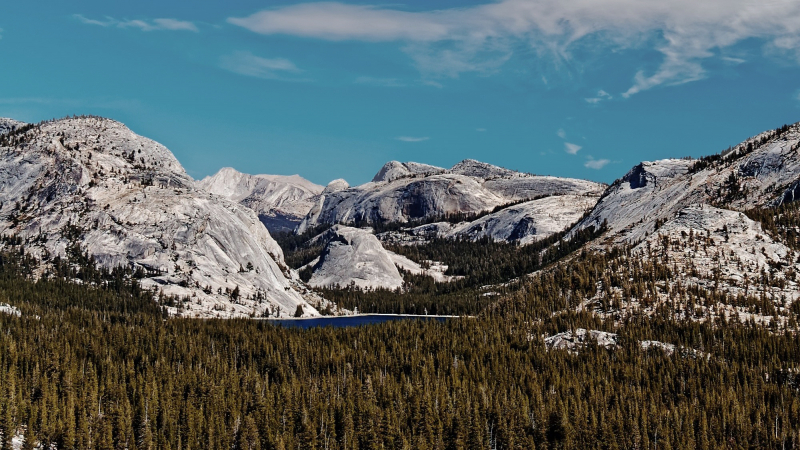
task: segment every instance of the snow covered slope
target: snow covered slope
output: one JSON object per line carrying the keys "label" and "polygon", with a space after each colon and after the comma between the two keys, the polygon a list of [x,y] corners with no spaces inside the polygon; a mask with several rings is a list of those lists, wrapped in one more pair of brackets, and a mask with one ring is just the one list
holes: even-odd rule
{"label": "snow covered slope", "polygon": [[687,206],[707,203],[734,209],[743,209],[771,205],[800,197],[800,126],[796,124],[785,129],[766,132],[744,142],[723,155],[702,160],[672,159],[641,163],[609,187],[590,215],[578,227],[598,226],[607,221],[610,236],[615,242],[639,242],[655,230],[657,223],[670,219]]}
{"label": "snow covered slope", "polygon": [[605,185],[583,180],[529,175],[471,160],[465,160],[448,170],[420,164],[391,162],[384,166],[371,183],[345,189],[342,185],[326,191],[298,228],[299,233],[320,224],[371,222],[406,222],[410,220],[457,213],[478,213],[512,202],[552,195],[601,193]]}
{"label": "snow covered slope", "polygon": [[337,225],[318,237],[327,243],[318,261],[313,268],[313,274],[309,282],[312,286],[321,287],[329,287],[337,285],[343,287],[353,285],[362,289],[373,289],[380,288],[393,290],[402,286],[403,280],[390,254],[382,246],[376,237],[368,230]]}
{"label": "snow covered slope", "polygon": [[250,175],[241,173],[231,168],[223,168],[217,173],[197,182],[199,188],[242,204],[254,210],[265,225],[271,231],[293,231],[306,215],[315,203],[317,198],[323,192],[323,187],[315,184],[297,175],[288,176],[274,175]]}
{"label": "snow covered slope", "polygon": [[[284,265],[282,251],[250,209],[218,196],[199,190],[170,151],[158,143],[135,134],[120,123],[103,118],[72,118],[42,123],[18,138],[14,146],[0,148],[0,233],[34,240],[29,249],[41,257],[65,256],[76,244],[105,267],[124,266],[142,267],[150,272],[141,284],[167,294],[187,298],[171,312],[194,316],[238,316],[280,312],[291,315],[300,304],[308,316],[318,312],[304,297],[304,289]],[[307,295],[318,306],[324,306],[320,299]]]}

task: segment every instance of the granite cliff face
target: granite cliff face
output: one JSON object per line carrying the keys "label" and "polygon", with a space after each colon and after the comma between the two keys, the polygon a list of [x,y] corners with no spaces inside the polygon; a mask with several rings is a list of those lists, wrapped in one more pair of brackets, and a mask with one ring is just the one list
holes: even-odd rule
{"label": "granite cliff face", "polygon": [[372,182],[355,187],[336,186],[336,189],[326,189],[299,227],[299,233],[321,224],[407,222],[413,220],[456,214],[473,214],[487,211],[509,203],[555,195],[599,195],[605,185],[584,180],[530,175],[471,160],[464,160],[448,170],[422,164],[390,162],[381,169]]}
{"label": "granite cliff face", "polygon": [[219,316],[223,317],[294,313],[299,304],[308,315],[318,315],[316,308],[326,303],[307,291],[284,264],[282,251],[251,209],[198,188],[169,150],[154,141],[136,135],[119,122],[98,118],[74,118],[42,123],[23,133],[10,133],[3,136],[0,150],[0,234],[18,236],[30,242],[29,250],[43,260],[67,254],[68,250],[77,247],[93,256],[104,267],[127,266],[145,269],[149,275],[141,281],[142,286],[185,299],[171,313],[204,317]]}
{"label": "granite cliff face", "polygon": [[362,289],[374,289],[379,288],[393,290],[403,286],[403,280],[390,253],[386,251],[378,240],[370,231],[356,228],[337,225],[316,238],[326,243],[323,252],[313,266],[313,274],[308,284],[317,287],[330,287],[337,286],[346,287],[352,285]]}

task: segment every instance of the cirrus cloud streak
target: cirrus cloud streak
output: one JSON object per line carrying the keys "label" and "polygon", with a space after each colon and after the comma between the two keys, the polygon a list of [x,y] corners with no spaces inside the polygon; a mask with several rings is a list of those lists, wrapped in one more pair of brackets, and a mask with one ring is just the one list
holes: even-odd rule
{"label": "cirrus cloud streak", "polygon": [[118,20],[111,17],[106,17],[101,20],[88,18],[80,14],[74,14],[74,18],[85,24],[107,27],[128,28],[135,28],[144,31],[157,31],[161,30],[174,31],[185,31],[200,32],[195,24],[191,22],[168,18],[159,18],[148,21],[144,20]]}
{"label": "cirrus cloud streak", "polygon": [[647,0],[501,0],[496,2],[468,7],[416,12],[387,8],[331,2],[306,3],[263,10],[246,17],[231,17],[227,22],[261,34],[281,34],[336,41],[351,40],[373,42],[405,42],[404,49],[414,60],[421,71],[428,74],[452,76],[471,71],[487,73],[495,71],[510,58],[516,45],[521,42],[534,48],[538,57],[550,56],[562,60],[570,59],[572,44],[594,37],[597,45],[613,50],[651,46],[663,55],[661,66],[649,72],[643,69],[632,75],[633,83],[621,96],[627,97],[656,86],[679,84],[704,78],[707,73],[701,62],[715,56],[719,51],[748,39],[761,39],[769,48],[790,54],[800,61],[800,2],[789,0],[760,1],[752,0],[672,0],[668,2]]}

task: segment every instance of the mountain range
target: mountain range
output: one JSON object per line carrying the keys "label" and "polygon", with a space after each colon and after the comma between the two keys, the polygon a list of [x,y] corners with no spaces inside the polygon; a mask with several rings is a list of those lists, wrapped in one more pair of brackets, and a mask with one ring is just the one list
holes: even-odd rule
{"label": "mountain range", "polygon": [[[0,234],[24,241],[28,252],[42,263],[35,276],[46,276],[53,259],[85,255],[104,268],[129,267],[142,273],[141,285],[173,300],[167,308],[170,314],[200,317],[277,317],[351,313],[324,296],[325,289],[406,292],[422,278],[437,284],[457,283],[470,275],[449,261],[417,256],[416,250],[446,246],[497,245],[497,251],[536,251],[537,265],[550,260],[545,256],[576,245],[586,251],[625,254],[616,261],[662,261],[679,276],[679,281],[663,283],[651,294],[654,304],[631,300],[612,309],[596,306],[631,296],[609,280],[581,305],[600,314],[652,313],[678,289],[694,288],[738,298],[758,295],[775,305],[772,314],[739,305],[704,306],[698,317],[731,317],[783,324],[781,316],[800,295],[795,276],[800,267],[792,226],[775,225],[800,193],[800,125],[784,126],[761,134],[723,152],[698,159],[683,158],[641,163],[610,185],[585,180],[534,175],[467,159],[448,169],[415,162],[389,161],[367,183],[353,187],[340,178],[323,187],[297,176],[248,175],[227,167],[199,181],[191,179],[168,149],[129,130],[120,122],[96,117],[73,117],[32,125],[0,118]],[[577,257],[574,252],[554,264],[564,266]],[[589,231],[598,233],[586,242],[575,240]]]}

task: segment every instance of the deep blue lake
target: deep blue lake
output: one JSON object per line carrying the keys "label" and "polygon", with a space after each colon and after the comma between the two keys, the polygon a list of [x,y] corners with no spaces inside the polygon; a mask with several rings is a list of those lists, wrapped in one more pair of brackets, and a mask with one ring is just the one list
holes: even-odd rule
{"label": "deep blue lake", "polygon": [[436,320],[441,322],[454,317],[450,316],[427,316],[405,315],[393,315],[365,314],[365,315],[325,317],[302,319],[267,319],[267,321],[273,324],[290,327],[308,328],[329,326],[338,327],[350,327],[384,323],[384,322],[400,320]]}

